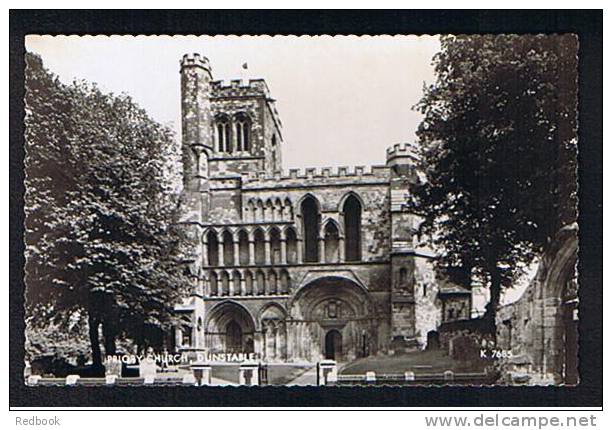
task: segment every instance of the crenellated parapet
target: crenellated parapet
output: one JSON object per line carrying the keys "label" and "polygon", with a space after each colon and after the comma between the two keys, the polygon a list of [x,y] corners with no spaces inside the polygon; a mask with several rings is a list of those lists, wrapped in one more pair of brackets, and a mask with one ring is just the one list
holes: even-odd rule
{"label": "crenellated parapet", "polygon": [[403,158],[410,159],[415,161],[418,160],[418,149],[415,144],[409,143],[397,143],[387,149],[387,163],[388,163],[398,158]]}
{"label": "crenellated parapet", "polygon": [[290,169],[286,172],[280,171],[273,174],[264,171],[256,172],[251,172],[243,178],[245,185],[264,182],[272,182],[276,183],[295,180],[297,181],[312,180],[327,180],[342,179],[358,181],[370,179],[388,181],[390,176],[388,166],[377,165],[379,166],[329,167],[298,169]]}
{"label": "crenellated parapet", "polygon": [[208,58],[197,53],[191,54],[185,54],[182,58],[180,62],[181,68],[190,67],[200,67],[210,71],[212,70]]}

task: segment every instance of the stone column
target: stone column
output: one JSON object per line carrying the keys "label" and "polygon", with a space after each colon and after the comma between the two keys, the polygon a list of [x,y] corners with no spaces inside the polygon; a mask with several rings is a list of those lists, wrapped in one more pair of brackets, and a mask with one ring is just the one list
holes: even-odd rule
{"label": "stone column", "polygon": [[202,263],[204,267],[208,266],[209,265],[208,252],[208,244],[205,240],[203,243],[202,250]]}
{"label": "stone column", "polygon": [[271,244],[269,238],[266,238],[264,244],[265,242],[265,263],[266,265],[270,265],[271,263]]}
{"label": "stone column", "polygon": [[234,241],[234,264],[235,266],[239,266],[240,264],[240,258],[239,245],[239,241]]}
{"label": "stone column", "polygon": [[338,250],[339,262],[344,262],[345,260],[345,252],[344,237],[340,236],[342,237],[339,237],[338,248],[339,246]]}
{"label": "stone column", "polygon": [[240,285],[240,294],[241,296],[245,296],[246,294],[246,280],[244,276],[241,276]]}
{"label": "stone column", "polygon": [[281,259],[280,263],[284,265],[287,264],[287,247],[286,240],[285,238],[281,238]]}
{"label": "stone column", "polygon": [[253,240],[249,240],[249,265],[251,265],[251,266],[255,264],[255,244]]}
{"label": "stone column", "polygon": [[298,239],[296,242],[297,259],[297,263],[299,264],[303,263],[303,244],[301,239]]}
{"label": "stone column", "polygon": [[325,243],[324,238],[320,237],[319,240],[319,261],[320,263],[324,263],[325,261]]}
{"label": "stone column", "polygon": [[225,265],[224,258],[224,244],[222,240],[218,242],[218,262],[219,266],[223,266]]}
{"label": "stone column", "polygon": [[229,285],[228,291],[229,289],[228,294],[229,296],[233,296],[235,295],[234,288],[235,288],[234,283],[234,279],[232,274],[229,274],[229,278],[228,287]]}

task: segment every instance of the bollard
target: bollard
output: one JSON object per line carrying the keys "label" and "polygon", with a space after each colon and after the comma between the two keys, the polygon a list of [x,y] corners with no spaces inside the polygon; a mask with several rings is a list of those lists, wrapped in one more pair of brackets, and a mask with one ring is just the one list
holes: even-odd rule
{"label": "bollard", "polygon": [[115,385],[118,377],[118,375],[114,374],[107,374],[105,377],[105,384],[108,385]]}
{"label": "bollard", "polygon": [[193,375],[195,379],[195,385],[200,386],[211,385],[211,366],[206,363],[194,363],[190,366]]}
{"label": "bollard", "polygon": [[412,371],[406,371],[404,374],[405,381],[415,381],[415,373]]}
{"label": "bollard", "polygon": [[367,383],[375,383],[376,381],[376,375],[374,371],[367,371],[365,375],[366,384]]}
{"label": "bollard", "polygon": [[322,386],[326,385],[329,383],[336,383],[338,378],[337,371],[337,363],[333,360],[321,360],[317,365],[317,385]]}
{"label": "bollard", "polygon": [[27,379],[27,385],[31,386],[35,386],[38,385],[39,381],[40,381],[41,377],[40,375],[30,375]]}
{"label": "bollard", "polygon": [[444,381],[453,381],[454,379],[454,372],[450,370],[448,370],[444,372]]}
{"label": "bollard", "polygon": [[193,373],[188,373],[184,375],[182,379],[182,384],[185,385],[198,385],[198,380],[197,382],[196,378]]}
{"label": "bollard", "polygon": [[69,386],[76,385],[76,384],[80,377],[79,375],[69,375],[66,377],[65,384],[67,385],[71,385]]}
{"label": "bollard", "polygon": [[244,362],[240,364],[239,373],[239,384],[249,386],[255,386],[259,385],[259,364],[254,362]]}

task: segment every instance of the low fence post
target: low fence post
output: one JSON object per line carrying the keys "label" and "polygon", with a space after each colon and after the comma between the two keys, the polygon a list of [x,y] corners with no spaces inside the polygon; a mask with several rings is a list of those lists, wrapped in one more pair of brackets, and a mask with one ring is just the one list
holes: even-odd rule
{"label": "low fence post", "polygon": [[454,372],[450,370],[448,370],[444,372],[444,381],[454,381]]}
{"label": "low fence post", "polygon": [[415,373],[412,371],[407,371],[404,373],[404,377],[405,381],[415,381]]}
{"label": "low fence post", "polygon": [[109,374],[105,375],[105,384],[108,385],[115,385],[118,377],[118,375],[114,374]]}
{"label": "low fence post", "polygon": [[244,362],[240,364],[239,371],[239,384],[249,386],[259,386],[259,363],[253,362]]}
{"label": "low fence post", "polygon": [[190,366],[192,371],[192,374],[195,380],[195,385],[200,386],[211,385],[211,366],[206,363],[195,363]]}
{"label": "low fence post", "polygon": [[323,360],[317,363],[317,385],[322,386],[326,385],[330,383],[336,383],[338,379],[337,368],[337,363],[333,360]]}
{"label": "low fence post", "polygon": [[72,374],[74,375],[69,375],[66,377],[65,384],[68,385],[73,386],[71,385],[76,385],[76,384],[80,377],[79,375],[76,375]]}
{"label": "low fence post", "polygon": [[27,379],[27,385],[31,386],[35,386],[38,385],[39,381],[40,381],[41,377],[40,375],[30,375]]}
{"label": "low fence post", "polygon": [[367,371],[365,375],[365,380],[367,384],[375,384],[376,382],[376,373],[373,371]]}

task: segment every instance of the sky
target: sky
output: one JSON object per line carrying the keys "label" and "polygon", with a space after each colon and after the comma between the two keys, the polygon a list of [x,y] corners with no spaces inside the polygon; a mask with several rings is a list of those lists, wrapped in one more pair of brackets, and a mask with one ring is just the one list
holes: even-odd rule
{"label": "sky", "polygon": [[[214,80],[265,78],[283,121],[283,169],[296,168],[384,164],[386,148],[396,143],[413,141],[422,116],[412,109],[422,96],[423,85],[434,82],[432,58],[441,49],[437,36],[221,36],[26,36],[26,49],[40,54],[46,67],[67,84],[77,78],[97,83],[104,91],[128,94],[156,120],[173,128],[177,136],[181,136],[179,61],[185,53],[199,53],[209,58]],[[502,302],[509,303],[519,298],[534,272],[533,267],[517,286],[504,292]],[[475,294],[475,307],[482,310],[487,300],[486,296]],[[241,68],[244,63],[248,64],[248,70]]]}
{"label": "sky", "polygon": [[[200,36],[84,36],[33,36],[26,37],[26,48],[41,55],[45,66],[67,84],[77,78],[97,83],[104,91],[116,93],[126,92],[157,121],[171,126],[180,137],[180,95],[179,62],[183,54],[197,52],[209,58],[212,66],[213,78],[217,80],[264,78],[270,89],[283,123],[283,169],[296,168],[385,164],[385,149],[395,143],[414,141],[421,115],[411,108],[420,100],[424,83],[432,83],[434,79],[432,58],[440,48],[438,36],[334,36]],[[248,70],[241,68],[244,63],[248,64]]]}

